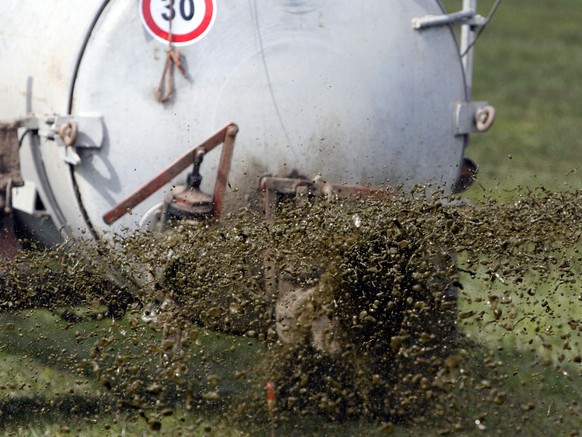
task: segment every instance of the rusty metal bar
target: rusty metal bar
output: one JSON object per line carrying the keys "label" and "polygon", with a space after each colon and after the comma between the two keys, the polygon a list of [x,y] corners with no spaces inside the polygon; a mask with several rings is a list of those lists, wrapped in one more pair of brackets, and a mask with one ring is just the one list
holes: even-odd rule
{"label": "rusty metal bar", "polygon": [[218,168],[217,178],[215,184],[213,196],[213,216],[216,220],[219,218],[222,210],[224,195],[228,180],[227,180],[232,160],[235,138],[238,132],[238,127],[235,125],[229,125],[227,128],[220,160]]}
{"label": "rusty metal bar", "polygon": [[[179,158],[163,170],[151,180],[137,189],[125,199],[105,214],[104,213],[103,219],[105,223],[111,224],[123,216],[136,206],[149,197],[179,174],[193,163],[194,159],[199,151],[206,153],[212,150],[222,143],[234,143],[234,137],[238,131],[238,127],[234,123],[230,123],[214,134],[201,144],[188,152]],[[225,167],[227,171],[230,167],[230,162]],[[232,157],[232,150],[229,155]],[[222,177],[226,180],[226,175]],[[221,165],[224,165],[222,161],[221,158]],[[219,175],[221,168],[219,167]],[[220,194],[224,194],[224,190]]]}

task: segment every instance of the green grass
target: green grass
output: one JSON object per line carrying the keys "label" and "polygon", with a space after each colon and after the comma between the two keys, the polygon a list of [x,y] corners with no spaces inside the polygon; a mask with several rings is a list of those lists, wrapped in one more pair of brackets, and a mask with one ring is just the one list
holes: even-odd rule
{"label": "green grass", "polygon": [[[497,119],[489,133],[473,135],[466,154],[480,164],[479,181],[468,193],[469,197],[479,199],[485,194],[503,198],[513,198],[517,194],[513,190],[518,186],[534,188],[540,185],[552,190],[582,189],[582,136],[579,131],[582,117],[582,82],[579,75],[582,70],[582,35],[578,29],[582,18],[582,8],[577,0],[504,0],[489,27],[483,33],[475,51],[473,100],[487,100],[497,108]],[[481,0],[479,4],[479,13],[486,16],[494,2]],[[459,9],[461,2],[449,0],[444,3],[448,11]]]}
{"label": "green grass", "polygon": [[[4,315],[0,321],[3,326],[15,326],[15,331],[3,332],[0,336],[3,347],[0,374],[1,411],[0,426],[4,435],[79,435],[88,436],[117,435],[271,436],[271,426],[268,415],[245,419],[245,415],[238,413],[236,404],[187,409],[183,404],[167,417],[148,410],[143,418],[135,412],[115,409],[115,399],[93,378],[71,365],[71,357],[86,357],[93,342],[77,341],[79,332],[83,335],[108,329],[109,322],[88,322],[66,329],[68,324],[43,311],[33,311],[18,315]],[[447,416],[407,426],[355,421],[338,423],[319,417],[275,417],[276,435],[319,436],[385,435],[388,429],[395,436],[433,436],[437,430],[456,428],[458,435],[473,435],[477,430],[476,419],[492,433],[523,435],[567,435],[577,427],[580,411],[572,402],[580,399],[582,376],[571,363],[544,363],[537,351],[524,348],[520,340],[517,348],[509,333],[481,331],[482,323],[462,323],[461,330],[470,336],[461,342],[460,348],[468,351],[467,358],[456,372],[457,383],[451,387],[452,398],[446,404]],[[239,338],[211,335],[202,341],[210,360],[220,362],[221,372],[231,372],[242,366],[250,368],[258,356],[256,346],[234,356],[224,354],[230,346],[242,342]],[[498,405],[492,393],[504,393],[504,402]],[[46,333],[47,340],[38,343],[39,329]],[[161,425],[161,430],[153,431],[150,426],[157,420]],[[497,368],[485,368],[483,363],[500,363]],[[482,390],[483,380],[490,380],[491,387]],[[465,298],[461,311],[471,308]],[[464,389],[459,382],[464,379],[468,382]],[[476,295],[478,289],[466,291]],[[501,333],[504,338],[492,338]]]}

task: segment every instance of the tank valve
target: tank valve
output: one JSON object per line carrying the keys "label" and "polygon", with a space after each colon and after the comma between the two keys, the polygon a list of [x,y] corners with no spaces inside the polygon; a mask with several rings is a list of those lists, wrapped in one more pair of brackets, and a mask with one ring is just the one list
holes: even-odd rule
{"label": "tank valve", "polygon": [[162,211],[162,220],[165,222],[172,219],[194,219],[201,220],[210,217],[213,212],[213,201],[211,196],[201,191],[200,187],[202,180],[200,173],[200,168],[205,154],[204,150],[199,149],[194,157],[193,170],[188,176],[186,185],[178,185],[172,188],[164,201],[164,205]]}

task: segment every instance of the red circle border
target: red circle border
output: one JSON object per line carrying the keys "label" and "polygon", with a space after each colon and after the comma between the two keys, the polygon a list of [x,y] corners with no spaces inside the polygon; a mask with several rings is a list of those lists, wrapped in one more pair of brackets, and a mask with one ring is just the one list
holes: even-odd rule
{"label": "red circle border", "polygon": [[[200,25],[191,32],[179,35],[175,34],[172,34],[172,42],[181,43],[193,42],[197,38],[204,34],[208,29],[212,21],[214,13],[214,0],[205,0],[206,11],[205,12],[205,16]],[[155,22],[151,14],[150,6],[152,0],[142,0],[142,15],[146,24],[155,35],[167,41],[169,41],[170,34],[159,27]]]}

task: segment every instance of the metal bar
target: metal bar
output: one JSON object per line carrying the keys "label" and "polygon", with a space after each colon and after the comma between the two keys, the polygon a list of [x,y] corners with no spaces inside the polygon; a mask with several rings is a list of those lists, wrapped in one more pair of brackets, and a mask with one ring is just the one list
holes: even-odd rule
{"label": "metal bar", "polygon": [[206,153],[212,150],[224,142],[230,127],[238,129],[234,123],[230,123],[218,131],[201,144],[188,152],[179,158],[163,170],[151,180],[137,189],[121,202],[105,214],[104,213],[103,219],[106,224],[111,224],[126,214],[133,208],[149,197],[192,164],[198,151],[202,150]]}
{"label": "metal bar", "polygon": [[[473,51],[471,47],[474,43],[476,35],[476,29],[474,25],[470,24],[465,24],[461,26],[461,41],[460,53],[463,54],[462,61],[465,77],[467,96],[467,100],[471,100],[472,90],[473,62]],[[463,11],[471,11],[475,12],[477,9],[477,0],[463,0]]]}
{"label": "metal bar", "polygon": [[437,15],[430,15],[419,18],[413,18],[412,25],[414,29],[419,30],[434,27],[449,25],[455,25],[472,19],[475,15],[475,9],[469,10],[463,8],[463,10],[449,14]]}
{"label": "metal bar", "polygon": [[217,178],[215,184],[213,196],[213,215],[214,219],[218,219],[220,216],[223,204],[224,194],[228,180],[228,176],[232,160],[235,139],[238,132],[238,127],[235,125],[229,125],[226,130],[226,134],[225,134],[221,156],[218,168]]}

